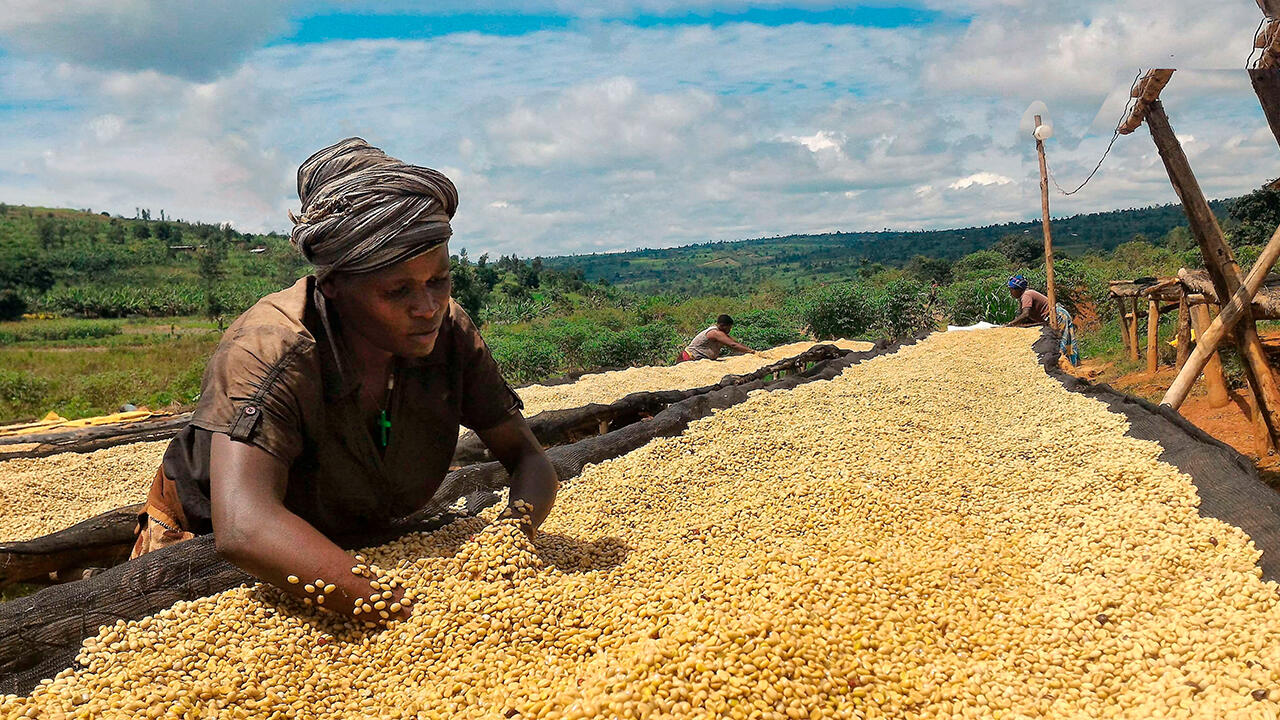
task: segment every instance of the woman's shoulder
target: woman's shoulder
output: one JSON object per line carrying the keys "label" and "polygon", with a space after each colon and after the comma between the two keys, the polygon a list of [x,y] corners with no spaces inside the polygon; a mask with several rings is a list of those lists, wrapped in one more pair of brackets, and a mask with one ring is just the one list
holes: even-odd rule
{"label": "woman's shoulder", "polygon": [[318,314],[313,295],[314,279],[309,275],[289,287],[263,297],[234,321],[223,334],[218,351],[232,355],[252,355],[261,363],[269,365],[300,353],[309,353],[316,345]]}

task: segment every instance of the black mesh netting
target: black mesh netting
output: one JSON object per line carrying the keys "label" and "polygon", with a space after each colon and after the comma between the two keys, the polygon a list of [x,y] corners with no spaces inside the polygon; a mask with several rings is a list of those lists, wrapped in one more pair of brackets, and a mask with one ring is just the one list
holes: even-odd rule
{"label": "black mesh netting", "polygon": [[[217,556],[212,536],[207,535],[145,555],[79,582],[46,588],[30,596],[0,604],[0,693],[28,694],[40,680],[71,666],[84,638],[96,634],[100,626],[122,620],[136,620],[169,607],[176,602],[206,596],[252,581],[251,577]],[[901,343],[878,343],[872,351],[846,353],[830,346],[838,355],[780,379],[772,379],[773,372],[759,372],[753,380],[728,382],[725,386],[671,403],[651,417],[608,433],[550,449],[546,452],[563,480],[575,477],[589,464],[618,457],[656,438],[679,435],[691,422],[746,400],[751,391],[788,389],[807,382],[833,378],[848,367],[880,355],[895,352]],[[449,474],[430,504],[385,533],[338,540],[346,548],[380,544],[409,532],[433,529],[497,503],[508,476],[496,461],[467,466]]]}
{"label": "black mesh netting", "polygon": [[1262,482],[1253,463],[1228,445],[1212,437],[1169,407],[1156,405],[1145,400],[1122,393],[1105,384],[1094,384],[1066,373],[1059,367],[1059,341],[1047,327],[1034,348],[1047,373],[1063,384],[1068,390],[1094,398],[1106,404],[1111,411],[1124,415],[1130,423],[1129,436],[1158,442],[1164,450],[1159,459],[1176,467],[1192,479],[1201,500],[1199,507],[1200,515],[1221,520],[1245,531],[1262,552],[1260,564],[1265,580],[1280,580],[1280,493]]}
{"label": "black mesh netting", "polygon": [[[692,389],[634,393],[609,404],[591,404],[583,407],[539,413],[528,420],[532,432],[544,447],[565,445],[652,418],[669,406],[692,397],[736,385],[743,385],[773,377],[781,373],[802,371],[807,366],[847,355],[850,351],[824,344],[813,347],[798,355],[781,360],[744,375],[727,375],[715,384]],[[75,568],[111,567],[125,560],[133,543],[136,518],[141,506],[135,505],[109,511],[62,530],[29,540],[0,542],[0,587]],[[453,461],[455,468],[493,460],[483,443],[474,433],[467,432],[460,440]]]}

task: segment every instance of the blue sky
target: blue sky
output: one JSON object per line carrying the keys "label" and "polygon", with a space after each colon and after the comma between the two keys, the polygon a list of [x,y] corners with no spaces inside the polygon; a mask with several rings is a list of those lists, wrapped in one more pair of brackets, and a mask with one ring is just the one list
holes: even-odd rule
{"label": "blue sky", "polygon": [[[1018,118],[1033,99],[1048,102],[1058,133],[1049,145],[1050,165],[1065,186],[1082,180],[1103,150],[1136,68],[1155,65],[1182,67],[1167,92],[1167,107],[1207,193],[1220,197],[1244,192],[1275,176],[1280,150],[1266,128],[1242,68],[1259,15],[1250,2],[1228,3],[1207,14],[1192,0],[1033,2],[1029,0],[921,0],[907,4],[704,0],[605,0],[587,5],[566,0],[300,3],[289,0],[228,0],[218,3],[3,0],[0,34],[0,202],[82,207],[131,214],[136,207],[258,231],[288,231],[296,167],[309,153],[349,135],[362,136],[393,155],[445,171],[461,189],[454,243],[476,253],[559,254],[842,229],[932,228],[1036,218],[1039,209],[1033,145],[1017,131]],[[1079,196],[1053,198],[1058,215],[1175,200],[1149,138],[1139,132],[1119,142],[1098,177]]]}

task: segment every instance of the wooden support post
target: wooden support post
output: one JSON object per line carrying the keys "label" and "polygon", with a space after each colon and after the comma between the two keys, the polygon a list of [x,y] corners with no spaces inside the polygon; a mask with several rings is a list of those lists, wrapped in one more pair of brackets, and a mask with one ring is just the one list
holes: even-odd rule
{"label": "wooden support post", "polygon": [[1149,299],[1147,331],[1146,370],[1148,374],[1155,374],[1158,369],[1158,337],[1159,305],[1155,299]]}
{"label": "wooden support post", "polygon": [[1254,91],[1258,97],[1266,119],[1270,128],[1278,143],[1280,143],[1280,68],[1274,67],[1258,68],[1249,69],[1249,74]]}
{"label": "wooden support post", "polygon": [[1190,309],[1185,292],[1179,294],[1176,363],[1176,368],[1180,373],[1186,364],[1191,352],[1191,326]]}
{"label": "wooden support post", "polygon": [[1131,341],[1129,352],[1129,359],[1136,362],[1139,358],[1138,339],[1138,308],[1139,298],[1134,298],[1132,304],[1132,309],[1128,316],[1128,331]]}
{"label": "wooden support post", "polygon": [[[1043,140],[1036,138],[1036,146],[1039,159],[1041,199],[1042,203],[1042,222],[1045,259],[1049,325],[1054,330],[1058,330],[1058,319],[1056,311],[1056,293],[1053,262],[1052,240],[1050,226],[1048,179],[1046,160]],[[1037,114],[1034,118],[1035,127],[1040,128],[1042,118]]]}
{"label": "wooden support post", "polygon": [[1123,299],[1117,296],[1114,300],[1117,309],[1119,321],[1119,328],[1126,357],[1129,355],[1131,349],[1132,341],[1129,334],[1128,320]]}
{"label": "wooden support post", "polygon": [[[1243,277],[1213,213],[1199,186],[1187,159],[1163,109],[1162,103],[1157,99],[1149,103],[1146,112],[1146,123],[1163,161],[1199,245],[1218,297],[1225,300],[1231,298],[1242,283]],[[1280,432],[1280,388],[1266,358],[1249,305],[1245,305],[1235,333],[1236,342],[1244,361],[1246,376],[1257,400],[1270,436],[1275,439]]]}
{"label": "wooden support post", "polygon": [[1264,283],[1271,269],[1280,257],[1280,228],[1277,228],[1242,284],[1212,323],[1205,322],[1206,327],[1197,330],[1199,337],[1196,351],[1189,359],[1186,367],[1181,370],[1162,402],[1176,409],[1186,396],[1200,371],[1207,363],[1210,354],[1216,355],[1215,350],[1243,316],[1245,309],[1251,306],[1253,298]]}
{"label": "wooden support post", "polygon": [[[1217,344],[1210,345],[1203,342],[1206,334],[1212,322],[1208,306],[1205,302],[1191,306],[1192,323],[1197,336],[1196,345],[1197,352],[1204,347],[1206,359],[1203,371],[1208,399],[1211,407],[1218,408],[1226,406],[1230,401],[1229,393],[1226,383],[1220,356],[1217,350]],[[1173,392],[1172,387],[1162,402],[1176,409],[1181,405],[1186,393],[1176,402],[1167,402]],[[1197,362],[1195,353],[1188,362],[1188,367]],[[1188,373],[1185,367],[1182,373]],[[1179,384],[1177,379],[1175,385]]]}

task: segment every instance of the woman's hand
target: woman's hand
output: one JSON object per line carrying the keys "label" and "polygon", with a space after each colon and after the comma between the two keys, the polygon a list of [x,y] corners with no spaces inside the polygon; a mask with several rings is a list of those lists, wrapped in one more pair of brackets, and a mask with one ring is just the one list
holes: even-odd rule
{"label": "woman's hand", "polygon": [[[521,414],[514,411],[507,419],[495,426],[476,433],[494,456],[504,465],[510,476],[510,511],[529,518],[528,531],[531,537],[535,529],[540,526],[551,511],[558,489],[559,481],[555,470]],[[523,503],[524,508],[516,503]]]}
{"label": "woman's hand", "polygon": [[[301,518],[285,508],[283,502],[289,469],[277,458],[255,446],[233,440],[225,434],[214,433],[211,445],[211,504],[216,548],[220,555],[250,574],[316,607],[356,620],[377,623],[408,616],[403,590],[395,586],[375,567],[349,554]],[[386,602],[383,608],[375,607],[378,602]],[[362,612],[356,612],[358,598]]]}

